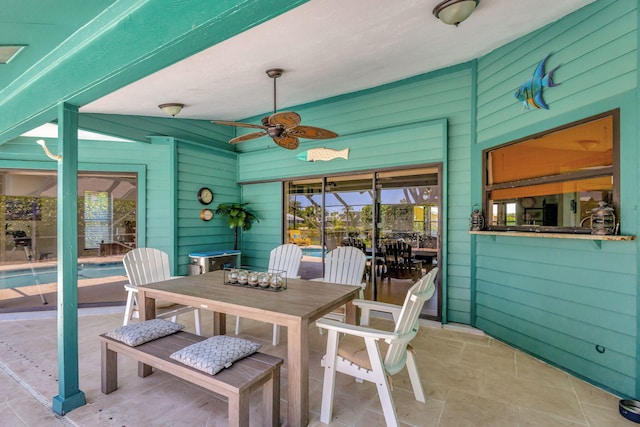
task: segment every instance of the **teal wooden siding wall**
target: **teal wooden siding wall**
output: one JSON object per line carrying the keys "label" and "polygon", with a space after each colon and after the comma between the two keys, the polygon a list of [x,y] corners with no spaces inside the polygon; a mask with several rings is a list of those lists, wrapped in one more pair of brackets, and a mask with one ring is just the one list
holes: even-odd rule
{"label": "teal wooden siding wall", "polygon": [[[233,232],[228,227],[224,218],[214,214],[214,219],[207,221],[200,220],[200,211],[206,207],[214,212],[220,203],[236,203],[241,201],[240,188],[237,183],[237,157],[236,153],[213,149],[208,146],[184,141],[178,141],[176,150],[177,216],[177,233],[176,246],[178,274],[188,274],[189,252],[199,251],[233,249]],[[214,191],[214,200],[209,206],[202,205],[197,199],[198,190],[204,186],[208,187]]]}
{"label": "teal wooden siding wall", "polygon": [[282,182],[270,182],[243,186],[242,191],[243,200],[249,203],[246,207],[251,209],[260,221],[254,224],[250,230],[242,233],[242,261],[244,265],[250,266],[260,269],[268,268],[268,262],[271,249],[282,243],[283,223],[282,211]]}
{"label": "teal wooden siding wall", "polygon": [[[446,158],[453,159],[448,168],[448,186],[445,190],[450,201],[444,209],[448,221],[447,242],[448,276],[442,280],[446,287],[444,294],[450,296],[444,305],[449,309],[445,316],[449,321],[470,323],[470,275],[468,221],[470,210],[470,164],[472,68],[468,63],[454,68],[414,78],[362,92],[331,99],[321,103],[289,108],[301,113],[303,122],[334,130],[341,136],[337,139],[320,141],[304,140],[299,149],[292,151],[275,148],[255,150],[256,143],[243,143],[238,149],[247,150],[239,155],[239,180],[245,182],[280,179],[386,167],[395,167],[442,162]],[[268,215],[277,214],[278,227],[281,220],[281,189],[268,186],[269,192],[263,190],[266,184],[245,184],[243,188],[243,201],[254,202],[252,196],[265,201],[259,205]],[[338,149],[350,148],[349,160],[310,163],[297,160],[296,155],[315,146]],[[275,234],[270,229],[256,249],[259,253],[254,262],[263,262],[266,251],[281,242],[281,230]],[[245,235],[245,239],[258,239],[253,230]],[[269,216],[269,222],[259,227],[270,226],[275,219]],[[263,199],[263,193],[271,196]]]}
{"label": "teal wooden siding wall", "polygon": [[[475,314],[474,325],[490,334],[611,390],[630,396],[637,396],[638,348],[637,326],[638,318],[638,242],[604,242],[600,246],[591,241],[538,238],[477,236],[474,240]],[[472,151],[473,169],[479,172],[474,176],[473,199],[479,202],[481,198],[481,153],[484,149],[618,107],[621,111],[621,211],[616,213],[620,216],[622,234],[637,235],[638,227],[637,73],[638,19],[637,2],[601,0],[487,55],[478,61],[477,90],[477,142]],[[550,110],[524,111],[513,95],[516,89],[530,78],[538,62],[550,53],[546,71],[559,66],[553,77],[558,87],[544,88],[543,96]]]}

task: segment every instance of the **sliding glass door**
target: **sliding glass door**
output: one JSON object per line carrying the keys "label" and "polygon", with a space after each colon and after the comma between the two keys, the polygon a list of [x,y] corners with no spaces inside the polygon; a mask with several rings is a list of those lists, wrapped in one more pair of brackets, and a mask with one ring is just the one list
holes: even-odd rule
{"label": "sliding glass door", "polygon": [[[303,278],[322,277],[324,254],[338,246],[354,245],[365,251],[368,259],[365,279],[368,284],[365,298],[398,304],[402,304],[406,292],[415,280],[437,264],[439,257],[439,236],[441,220],[439,167],[424,167],[412,169],[375,171],[355,174],[345,174],[297,180],[285,183],[285,209],[286,213],[285,242],[298,242],[302,247],[304,256],[301,271]],[[411,248],[411,259],[416,271],[411,277],[393,276],[388,268],[387,245],[400,242]],[[439,296],[425,306],[424,315],[436,319],[440,319]]]}

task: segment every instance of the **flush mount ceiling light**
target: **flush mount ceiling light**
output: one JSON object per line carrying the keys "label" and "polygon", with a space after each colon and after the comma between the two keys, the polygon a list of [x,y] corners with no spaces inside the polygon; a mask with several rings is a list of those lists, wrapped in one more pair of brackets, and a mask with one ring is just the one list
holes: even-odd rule
{"label": "flush mount ceiling light", "polygon": [[173,116],[171,117],[175,116],[180,113],[184,106],[184,104],[176,103],[165,103],[167,104],[162,104],[158,106],[161,109],[168,115]]}
{"label": "flush mount ceiling light", "polygon": [[457,26],[471,15],[471,14],[475,9],[479,0],[445,0],[436,6],[433,11],[433,14],[444,23]]}
{"label": "flush mount ceiling light", "polygon": [[0,45],[0,64],[6,64],[10,62],[18,53],[26,47],[26,45]]}

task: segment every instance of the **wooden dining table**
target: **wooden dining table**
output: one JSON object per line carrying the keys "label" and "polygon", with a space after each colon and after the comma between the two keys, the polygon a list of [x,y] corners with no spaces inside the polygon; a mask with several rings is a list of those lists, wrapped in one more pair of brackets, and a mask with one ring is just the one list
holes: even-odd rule
{"label": "wooden dining table", "polygon": [[[296,427],[309,425],[309,328],[314,321],[341,306],[346,304],[346,322],[356,324],[356,310],[351,301],[357,297],[360,287],[297,279],[287,279],[287,289],[277,292],[248,287],[242,287],[225,284],[224,272],[220,270],[200,275],[187,276],[137,287],[140,315],[141,319],[149,320],[155,317],[155,298],[195,307],[213,312],[213,335],[226,334],[226,314],[287,326],[287,358],[288,400],[287,425]],[[143,365],[139,369],[150,371],[151,366]]]}

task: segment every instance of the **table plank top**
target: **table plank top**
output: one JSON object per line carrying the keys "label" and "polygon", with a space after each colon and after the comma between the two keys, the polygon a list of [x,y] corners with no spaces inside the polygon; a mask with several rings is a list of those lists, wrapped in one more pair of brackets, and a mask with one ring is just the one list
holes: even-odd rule
{"label": "table plank top", "polygon": [[316,320],[333,309],[358,297],[360,287],[297,279],[287,279],[287,289],[278,292],[224,284],[224,272],[219,270],[199,275],[187,276],[156,283],[139,286],[139,290],[145,292],[147,297],[158,298],[233,315],[259,319],[263,316],[278,324],[285,324],[289,321],[302,319],[310,322]]}

